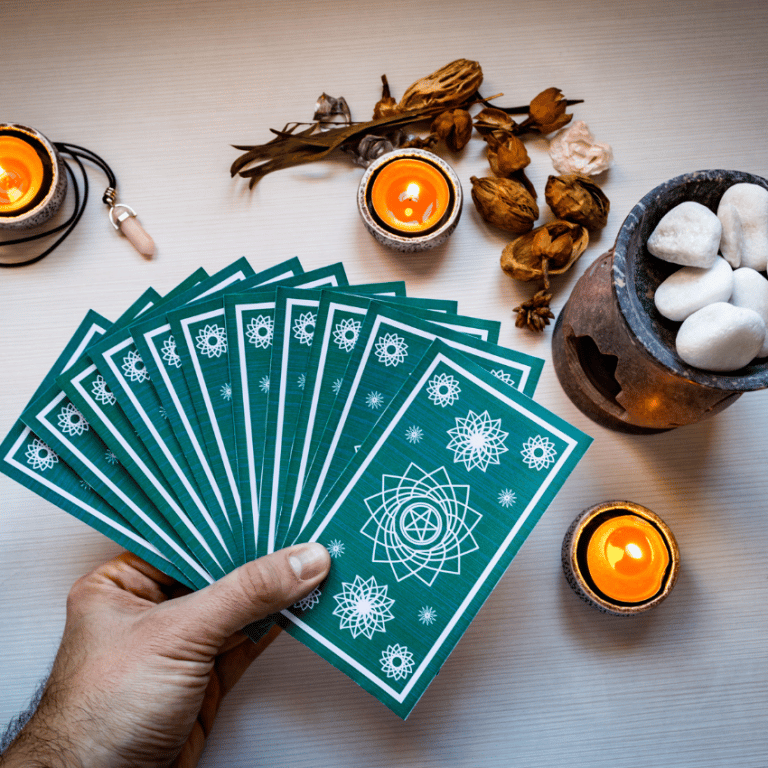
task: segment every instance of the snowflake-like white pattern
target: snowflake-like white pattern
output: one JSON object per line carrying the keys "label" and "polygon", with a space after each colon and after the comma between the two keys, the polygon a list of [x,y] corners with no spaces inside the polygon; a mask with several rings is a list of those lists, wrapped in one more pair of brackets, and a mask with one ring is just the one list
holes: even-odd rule
{"label": "snowflake-like white pattern", "polygon": [[158,412],[161,418],[165,420],[168,420],[168,416],[167,412],[165,408],[161,406],[160,408],[159,406]]}
{"label": "snowflake-like white pattern", "polygon": [[89,429],[89,425],[81,413],[72,403],[68,403],[65,407],[64,405],[58,415],[58,423],[59,427],[63,433],[72,436],[79,436]]}
{"label": "snowflake-like white pattern", "polygon": [[59,460],[58,455],[46,444],[38,438],[34,438],[27,448],[25,454],[27,462],[34,470],[44,471],[52,468]]}
{"label": "snowflake-like white pattern", "polygon": [[335,559],[343,555],[345,548],[344,543],[337,539],[330,541],[327,547],[329,553],[332,558]]}
{"label": "snowflake-like white pattern", "polygon": [[498,498],[498,502],[501,506],[506,508],[511,506],[516,503],[516,494],[512,490],[508,489],[502,489],[499,493]]}
{"label": "snowflake-like white pattern", "polygon": [[163,360],[165,360],[166,364],[170,367],[180,368],[182,364],[181,358],[177,351],[175,338],[171,335],[163,342],[161,350]]}
{"label": "snowflake-like white pattern", "polygon": [[500,464],[499,455],[508,451],[504,443],[508,433],[501,430],[501,419],[492,419],[487,411],[477,414],[470,410],[465,418],[457,417],[455,421],[457,426],[447,431],[452,438],[446,448],[454,452],[454,463],[463,462],[469,471],[476,467],[485,472],[490,464]]}
{"label": "snowflake-like white pattern", "polygon": [[413,425],[407,428],[405,432],[405,436],[407,441],[412,444],[416,444],[420,442],[423,438],[423,431],[419,426]]}
{"label": "snowflake-like white pattern", "polygon": [[365,401],[367,406],[374,410],[378,410],[383,405],[385,397],[380,392],[376,391],[370,391],[366,396]]}
{"label": "snowflake-like white pattern", "polygon": [[196,346],[202,355],[209,358],[217,358],[227,352],[227,337],[225,328],[216,324],[206,324],[198,333],[195,340]]}
{"label": "snowflake-like white pattern", "polygon": [[338,594],[333,596],[338,605],[332,613],[341,619],[340,629],[349,629],[354,639],[361,634],[369,639],[373,637],[374,632],[386,632],[385,623],[395,617],[390,610],[395,600],[387,597],[388,585],[379,586],[373,576],[365,581],[357,574],[352,583],[342,582],[342,591]]}
{"label": "snowflake-like white pattern", "polygon": [[87,483],[87,481],[81,478],[79,482],[79,485],[83,490],[90,491],[92,490],[91,486]]}
{"label": "snowflake-like white pattern", "polygon": [[117,455],[111,450],[106,450],[104,457],[106,462],[111,465],[116,465],[119,463]]}
{"label": "snowflake-like white pattern", "polygon": [[523,445],[521,453],[524,461],[527,466],[538,471],[542,469],[547,468],[555,461],[556,453],[553,443],[548,438],[538,435],[528,439]]}
{"label": "snowflake-like white pattern", "polygon": [[297,385],[300,390],[304,390],[304,389],[306,385],[306,375],[307,374],[303,373],[297,377]]}
{"label": "snowflake-like white pattern", "polygon": [[226,383],[220,386],[220,396],[226,401],[231,401],[233,393],[232,391],[232,387],[231,383]]}
{"label": "snowflake-like white pattern", "polygon": [[334,393],[334,394],[338,395],[342,386],[342,378],[338,378],[333,382],[332,389]]}
{"label": "snowflake-like white pattern", "polygon": [[372,562],[389,564],[398,582],[414,576],[430,587],[440,573],[460,574],[461,558],[478,549],[472,531],[483,517],[469,506],[470,487],[466,485],[454,485],[444,466],[428,473],[412,462],[403,475],[383,475],[381,479],[381,492],[364,499],[370,515],[360,532],[373,541]]}
{"label": "snowflake-like white pattern", "polygon": [[300,313],[298,318],[294,321],[293,330],[294,336],[300,343],[308,346],[312,344],[314,334],[316,319],[316,313],[310,312]]}
{"label": "snowflake-like white pattern", "polygon": [[115,396],[108,387],[106,381],[101,375],[97,375],[92,384],[91,392],[95,400],[105,405],[113,405],[117,402]]}
{"label": "snowflake-like white pattern", "polygon": [[319,603],[322,592],[319,588],[316,588],[303,598],[295,603],[292,607],[298,610],[310,610]]}
{"label": "snowflake-like white pattern", "polygon": [[386,366],[396,366],[404,361],[407,356],[408,345],[403,338],[393,333],[385,333],[376,342],[374,351],[378,360]]}
{"label": "snowflake-like white pattern", "polygon": [[513,378],[511,374],[507,372],[502,369],[499,369],[491,371],[492,375],[504,383],[514,388],[515,383]]}
{"label": "snowflake-like white pattern", "polygon": [[383,672],[385,672],[387,677],[397,680],[405,678],[411,674],[414,664],[413,655],[406,646],[398,644],[388,646],[386,650],[382,652],[380,662]]}
{"label": "snowflake-like white pattern", "polygon": [[433,624],[436,620],[437,616],[437,612],[433,607],[429,606],[423,606],[418,613],[418,619],[420,623],[427,625]]}
{"label": "snowflake-like white pattern", "polygon": [[139,353],[134,350],[130,350],[123,359],[122,370],[126,377],[132,382],[141,383],[150,379],[149,373]]}
{"label": "snowflake-like white pattern", "polygon": [[350,319],[342,319],[335,327],[333,333],[333,339],[340,349],[349,353],[354,347],[358,338],[361,326],[361,321]]}
{"label": "snowflake-like white pattern", "polygon": [[272,343],[274,332],[274,319],[267,315],[260,315],[251,320],[246,329],[247,340],[257,348],[268,348]]}
{"label": "snowflake-like white pattern", "polygon": [[428,398],[437,405],[444,407],[452,405],[459,399],[460,388],[457,380],[451,375],[445,373],[441,373],[434,376],[429,382],[427,388]]}
{"label": "snowflake-like white pattern", "polygon": [[270,390],[270,376],[263,376],[259,381],[259,387],[263,393],[268,393]]}

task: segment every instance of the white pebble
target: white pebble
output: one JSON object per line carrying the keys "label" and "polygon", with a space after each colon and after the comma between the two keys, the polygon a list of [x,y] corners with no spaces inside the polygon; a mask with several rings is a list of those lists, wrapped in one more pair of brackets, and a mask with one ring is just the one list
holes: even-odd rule
{"label": "white pebble", "polygon": [[682,324],[677,334],[676,343],[677,352],[682,359],[691,366],[717,372],[735,371],[748,364],[759,353],[765,338],[766,326],[759,314],[751,309],[741,308],[725,302],[716,302],[701,309],[689,316]]}
{"label": "white pebble", "polygon": [[[757,312],[768,327],[768,280],[756,271],[750,268],[742,267],[733,272],[734,282],[731,303],[738,307],[747,308]],[[768,356],[768,332],[762,347],[758,354],[758,358]]]}
{"label": "white pebble", "polygon": [[722,229],[720,221],[712,211],[699,203],[692,201],[684,201],[667,212],[657,225],[647,242],[648,251],[662,260],[686,266],[706,268],[713,264],[717,255]]}
{"label": "white pebble", "polygon": [[765,270],[768,263],[768,190],[758,185],[746,183],[739,183],[728,188],[721,198],[718,208],[717,215],[722,225],[722,235],[720,245],[721,253],[733,267],[747,267],[760,271]]}
{"label": "white pebble", "polygon": [[[690,315],[705,306],[715,302],[727,302],[731,296],[733,285],[733,272],[729,264],[723,258],[717,257],[713,265],[705,269],[694,267],[682,267],[663,281],[656,290],[654,300],[658,311],[665,317],[674,321],[683,321]],[[768,281],[763,281],[768,291]]]}

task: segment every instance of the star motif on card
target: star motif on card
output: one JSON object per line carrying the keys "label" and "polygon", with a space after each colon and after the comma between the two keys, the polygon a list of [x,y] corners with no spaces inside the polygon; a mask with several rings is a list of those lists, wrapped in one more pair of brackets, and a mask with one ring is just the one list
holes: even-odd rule
{"label": "star motif on card", "polygon": [[52,468],[59,460],[58,455],[46,444],[38,438],[34,438],[28,447],[25,453],[27,463],[35,470],[45,471]]}
{"label": "star motif on card", "polygon": [[338,378],[333,382],[332,387],[333,393],[338,395],[340,391],[342,384],[342,378]]}
{"label": "star motif on card", "polygon": [[270,390],[270,380],[269,376],[263,376],[259,381],[259,387],[263,393],[268,393]]}
{"label": "star motif on card", "polygon": [[412,425],[407,428],[405,432],[405,436],[407,441],[412,444],[416,444],[420,442],[423,438],[424,434],[423,430],[419,427],[415,425]]}
{"label": "star motif on card", "polygon": [[365,581],[357,574],[352,583],[342,582],[342,591],[332,597],[338,603],[332,614],[341,619],[340,629],[349,629],[354,639],[361,634],[370,639],[375,632],[386,632],[385,623],[395,618],[390,609],[395,601],[387,597],[388,585],[379,586],[373,576]]}
{"label": "star motif on card", "polygon": [[97,375],[92,384],[91,392],[95,400],[105,405],[114,405],[116,402],[116,397],[109,389],[105,380],[101,375]]}
{"label": "star motif on card", "polygon": [[226,383],[220,386],[220,396],[226,401],[231,401],[233,393],[231,383]]}
{"label": "star motif on card", "polygon": [[367,394],[365,399],[366,405],[370,408],[374,410],[378,410],[383,405],[385,397],[380,392],[376,391],[372,391]]}
{"label": "star motif on card", "polygon": [[335,327],[333,333],[333,339],[337,346],[344,351],[349,352],[354,348],[358,338],[361,326],[361,322],[350,318],[348,319],[342,319]]}
{"label": "star motif on card", "polygon": [[107,450],[104,455],[104,458],[107,463],[114,466],[120,463],[117,456],[112,450]]}
{"label": "star motif on card", "polygon": [[525,464],[529,467],[538,471],[547,468],[555,461],[556,453],[553,443],[548,438],[538,435],[528,439],[523,445],[521,453]]}
{"label": "star motif on card", "polygon": [[268,348],[272,343],[274,332],[274,319],[267,315],[260,315],[251,320],[246,328],[246,336],[249,342],[257,348]]}
{"label": "star motif on card", "polygon": [[342,556],[345,550],[345,546],[343,542],[337,539],[330,542],[327,546],[328,551],[332,559],[336,559]]}
{"label": "star motif on card", "polygon": [[457,426],[447,431],[452,438],[446,449],[454,451],[454,463],[463,462],[468,470],[478,468],[484,472],[490,464],[499,464],[499,455],[508,451],[504,443],[508,433],[501,430],[501,419],[492,419],[487,411],[477,414],[470,410],[465,418],[457,417],[455,421]]}
{"label": "star motif on card", "polygon": [[306,385],[306,375],[307,374],[303,373],[298,375],[297,380],[297,385],[300,390],[304,390],[304,389]]}
{"label": "star motif on card", "polygon": [[437,613],[433,607],[429,606],[424,606],[418,611],[418,616],[419,622],[426,625],[430,625],[434,623],[437,617]]}
{"label": "star motif on card", "polygon": [[508,489],[504,489],[499,492],[498,498],[498,502],[501,506],[506,508],[511,506],[516,503],[516,494],[512,490]]}
{"label": "star motif on card", "polygon": [[444,466],[429,473],[412,463],[403,475],[383,475],[381,479],[381,492],[364,499],[370,516],[361,529],[362,534],[373,541],[372,562],[389,564],[398,582],[413,576],[428,586],[432,586],[439,573],[460,574],[461,558],[479,548],[472,532],[483,517],[469,506],[470,486],[453,484]]}
{"label": "star motif on card", "polygon": [[207,324],[197,334],[195,343],[197,348],[203,356],[210,358],[217,358],[227,352],[227,337],[225,328],[216,324]]}

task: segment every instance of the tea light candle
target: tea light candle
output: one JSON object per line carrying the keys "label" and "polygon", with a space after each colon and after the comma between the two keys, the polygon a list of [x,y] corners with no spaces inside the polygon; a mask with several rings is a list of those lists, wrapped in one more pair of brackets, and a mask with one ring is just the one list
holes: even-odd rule
{"label": "tea light candle", "polygon": [[29,228],[44,223],[57,211],[65,197],[67,184],[66,175],[55,148],[44,136],[34,129],[15,124],[0,124],[0,227],[11,229]]}
{"label": "tea light candle", "polygon": [[462,192],[458,178],[448,164],[431,152],[414,149],[404,149],[382,155],[369,166],[361,182],[358,195],[358,204],[365,226],[380,243],[400,251],[413,252],[433,247],[445,241],[457,224],[461,212]]}
{"label": "tea light candle", "polygon": [[566,578],[580,597],[602,611],[616,615],[629,615],[643,611],[658,604],[668,595],[676,579],[679,567],[679,552],[672,532],[657,515],[644,507],[630,502],[608,502],[590,508],[577,517],[566,534],[563,544],[562,559]]}

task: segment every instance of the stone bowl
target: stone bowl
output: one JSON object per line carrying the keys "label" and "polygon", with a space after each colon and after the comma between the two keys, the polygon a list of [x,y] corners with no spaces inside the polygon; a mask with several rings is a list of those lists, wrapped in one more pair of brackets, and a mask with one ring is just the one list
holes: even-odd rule
{"label": "stone bowl", "polygon": [[759,359],[739,370],[726,373],[715,373],[692,367],[681,360],[675,351],[675,339],[680,323],[669,320],[656,311],[654,295],[658,285],[681,266],[657,258],[649,253],[645,244],[659,221],[670,209],[687,200],[698,202],[716,212],[719,201],[726,189],[737,183],[753,183],[768,189],[768,180],[750,173],[728,170],[703,170],[676,177],[654,188],[635,205],[621,226],[614,249],[612,267],[612,286],[621,313],[635,338],[653,358],[671,374],[703,386],[724,391],[745,392],[768,387],[768,358]]}

